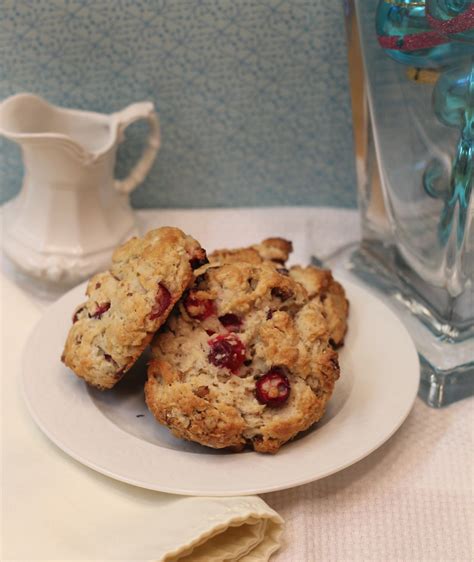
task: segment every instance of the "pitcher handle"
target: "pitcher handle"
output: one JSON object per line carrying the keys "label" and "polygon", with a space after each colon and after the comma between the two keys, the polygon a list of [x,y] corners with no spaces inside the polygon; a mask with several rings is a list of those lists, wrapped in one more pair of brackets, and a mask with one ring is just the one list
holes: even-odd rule
{"label": "pitcher handle", "polygon": [[120,143],[123,139],[125,129],[131,124],[139,120],[145,119],[148,123],[149,129],[147,144],[142,155],[138,161],[134,166],[127,177],[120,180],[116,179],[114,184],[116,189],[122,193],[127,194],[134,190],[146,177],[156,157],[157,152],[160,146],[160,134],[159,119],[152,102],[139,102],[130,105],[122,111],[116,114],[118,121],[118,139]]}

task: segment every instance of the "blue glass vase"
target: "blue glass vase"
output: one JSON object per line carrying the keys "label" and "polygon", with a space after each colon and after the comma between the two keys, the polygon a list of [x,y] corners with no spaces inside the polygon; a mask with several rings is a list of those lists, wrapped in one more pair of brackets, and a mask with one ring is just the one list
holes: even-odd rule
{"label": "blue glass vase", "polygon": [[347,27],[359,199],[363,234],[360,246],[349,256],[348,267],[383,295],[400,313],[417,344],[422,368],[420,393],[431,406],[442,406],[474,393],[474,205],[472,196],[474,143],[474,3],[469,0],[351,0],[346,3]]}

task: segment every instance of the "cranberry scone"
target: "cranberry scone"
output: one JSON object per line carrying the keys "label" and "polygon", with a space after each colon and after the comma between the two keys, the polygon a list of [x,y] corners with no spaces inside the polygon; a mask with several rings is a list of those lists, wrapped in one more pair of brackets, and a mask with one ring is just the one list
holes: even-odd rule
{"label": "cranberry scone", "polygon": [[209,261],[214,264],[219,264],[239,262],[244,262],[258,264],[264,261],[268,261],[278,265],[283,266],[288,259],[289,255],[294,249],[291,242],[282,238],[276,237],[264,239],[261,243],[247,247],[234,249],[222,249],[216,250],[209,255]]}
{"label": "cranberry scone", "polygon": [[114,252],[110,269],[96,275],[90,280],[86,292],[88,300],[77,308],[73,316],[73,323],[66,340],[62,361],[76,374],[89,384],[102,390],[112,388],[133,365],[167,317],[175,304],[194,280],[193,271],[207,262],[206,254],[197,241],[176,228],[164,227],[149,232],[142,238],[132,238]]}
{"label": "cranberry scone", "polygon": [[287,274],[280,272],[270,263],[257,264],[241,262],[207,267],[198,277],[194,286],[185,295],[152,343],[152,359],[149,365],[145,394],[147,405],[158,421],[169,427],[176,436],[215,448],[231,447],[237,451],[247,444],[260,452],[274,453],[286,442],[321,418],[339,375],[338,355],[329,342],[329,334],[321,303],[308,298],[307,290]]}

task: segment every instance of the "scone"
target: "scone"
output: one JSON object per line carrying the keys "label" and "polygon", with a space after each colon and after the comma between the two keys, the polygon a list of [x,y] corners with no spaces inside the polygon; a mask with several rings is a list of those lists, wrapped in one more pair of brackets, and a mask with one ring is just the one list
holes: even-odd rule
{"label": "scone", "polygon": [[264,261],[270,261],[277,265],[283,266],[288,259],[289,255],[293,250],[292,243],[282,238],[275,237],[263,240],[261,243],[248,247],[233,249],[222,249],[216,250],[209,255],[209,261],[214,264],[219,264],[240,262],[244,262],[258,264]]}
{"label": "scone", "polygon": [[73,316],[73,324],[69,332],[62,357],[62,361],[89,384],[100,389],[111,389],[136,361],[188,286],[194,281],[193,270],[207,262],[206,254],[197,241],[176,228],[164,227],[149,232],[142,238],[132,238],[114,252],[110,270],[96,275],[89,282],[86,293],[88,300],[77,308]]}
{"label": "scone", "polygon": [[341,284],[334,280],[331,271],[317,268],[313,266],[304,267],[298,266],[292,266],[289,271],[290,276],[305,287],[311,300],[317,301],[321,303],[324,315],[327,320],[331,343],[335,348],[339,347],[343,344],[345,335],[347,331],[347,322],[349,307],[349,303],[346,297],[344,289]]}
{"label": "scone", "polygon": [[339,375],[338,356],[329,343],[329,334],[321,303],[310,299],[305,288],[285,273],[278,272],[271,263],[256,264],[241,262],[209,267],[197,278],[195,285],[185,296],[152,343],[153,358],[149,365],[145,394],[147,405],[158,421],[169,427],[176,436],[216,448],[232,447],[236,451],[249,443],[256,451],[274,453],[286,442],[321,418]]}

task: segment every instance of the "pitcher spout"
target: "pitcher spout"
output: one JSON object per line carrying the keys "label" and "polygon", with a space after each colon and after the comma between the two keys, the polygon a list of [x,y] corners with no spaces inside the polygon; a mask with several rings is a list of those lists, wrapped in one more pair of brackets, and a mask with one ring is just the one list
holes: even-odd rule
{"label": "pitcher spout", "polygon": [[55,106],[50,104],[40,97],[29,93],[20,93],[5,99],[0,105],[0,134],[21,145],[30,143],[39,144],[43,141],[56,141],[68,146],[84,160],[95,159],[115,145],[115,133],[111,124],[110,116],[97,113],[67,109]]}

